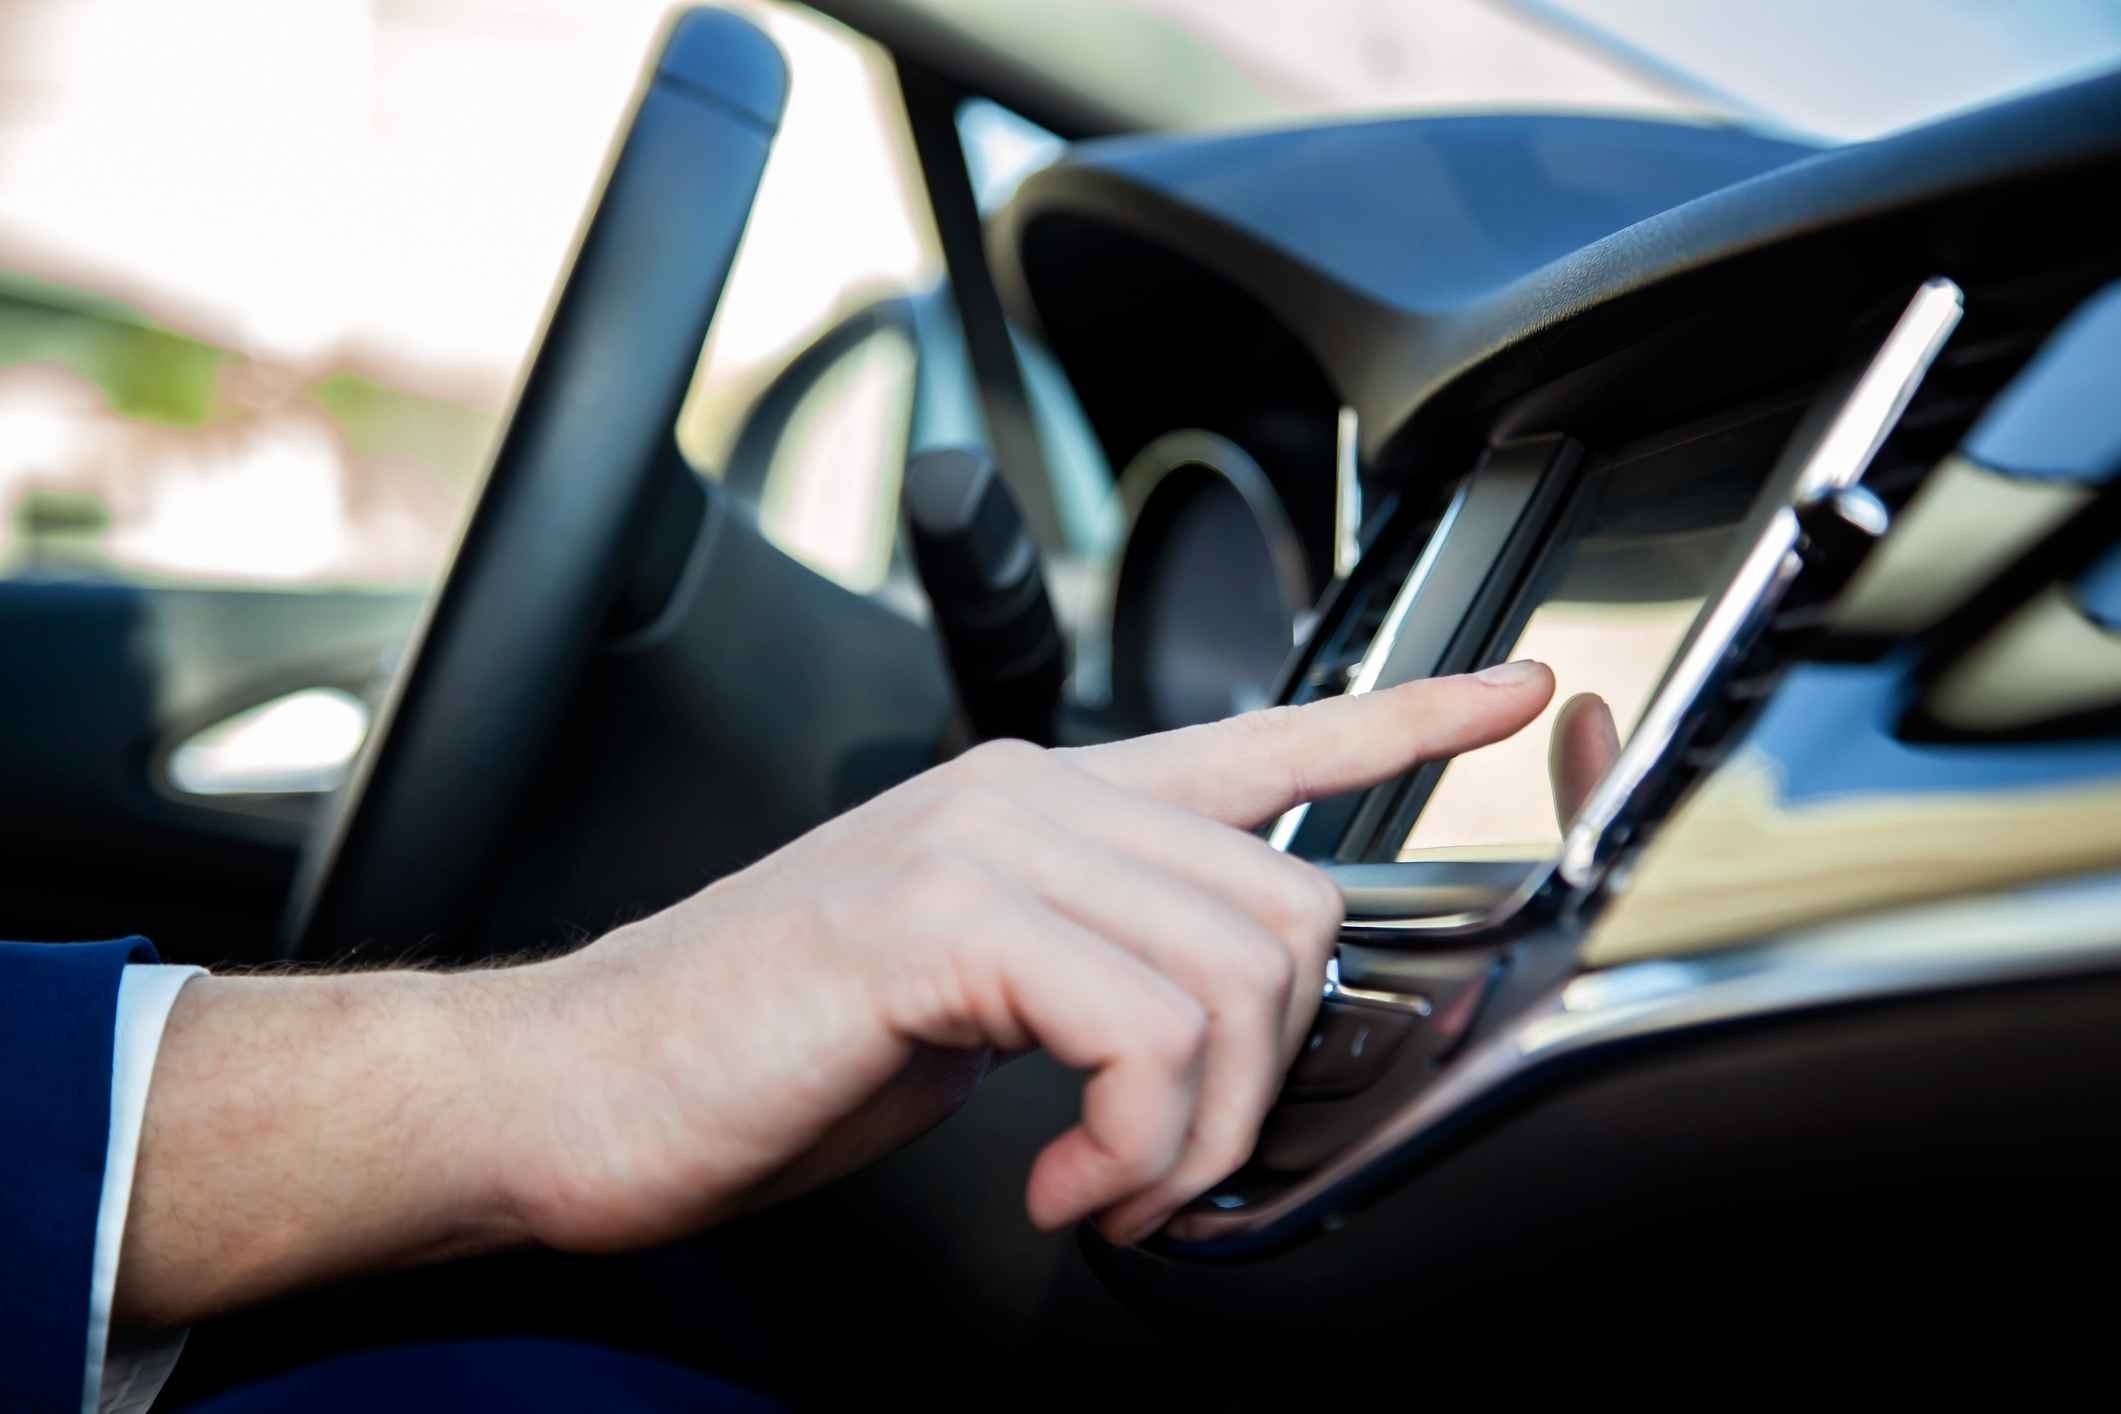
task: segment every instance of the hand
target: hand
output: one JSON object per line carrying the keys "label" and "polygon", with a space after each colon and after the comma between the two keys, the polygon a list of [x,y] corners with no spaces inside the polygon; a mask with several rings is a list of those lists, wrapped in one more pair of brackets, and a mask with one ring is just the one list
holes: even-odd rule
{"label": "hand", "polygon": [[659,1240],[845,1169],[933,1124],[970,1090],[990,1052],[1043,1048],[1089,1074],[1081,1122],[1043,1150],[1029,1177],[1026,1204],[1034,1223],[1051,1229],[1092,1214],[1115,1241],[1136,1240],[1242,1163],[1310,1022],[1342,910],[1337,889],[1314,867],[1276,852],[1246,831],[1302,800],[1360,787],[1513,733],[1544,708],[1553,684],[1544,667],[1526,663],[1480,678],[1444,679],[1085,750],[1047,752],[1019,743],[990,744],[892,791],[675,908],[510,982],[539,973],[545,996],[516,1084],[528,1099],[509,1123],[509,1203],[531,1237],[564,1248],[609,1249]]}
{"label": "hand", "polygon": [[1583,693],[1571,697],[1557,712],[1550,741],[1549,774],[1558,825],[1565,835],[1590,794],[1618,758],[1620,742],[1611,710],[1597,694]]}
{"label": "hand", "polygon": [[1088,1074],[1081,1122],[1049,1143],[1028,1176],[1027,1209],[1047,1229],[1093,1215],[1113,1239],[1136,1240],[1243,1161],[1316,1005],[1342,902],[1324,875],[1246,832],[1302,800],[1359,788],[1514,733],[1541,711],[1554,689],[1548,669],[1530,662],[1083,750],[988,745],[881,796],[686,902],[555,961],[490,971],[202,978],[180,994],[156,1061],[118,1274],[118,1320],[180,1324],[331,1276],[533,1241],[588,1251],[648,1245],[838,1174],[921,1131],[963,1100],[993,1054],[1041,1047]]}

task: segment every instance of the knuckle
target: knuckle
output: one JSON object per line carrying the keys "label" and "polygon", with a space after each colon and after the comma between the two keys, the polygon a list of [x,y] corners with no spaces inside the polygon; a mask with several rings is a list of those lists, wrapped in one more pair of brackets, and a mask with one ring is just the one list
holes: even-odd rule
{"label": "knuckle", "polygon": [[1112,1160],[1120,1182],[1129,1188],[1151,1184],[1163,1176],[1166,1166],[1166,1157],[1161,1146],[1146,1134],[1116,1146],[1112,1154]]}
{"label": "knuckle", "polygon": [[1323,937],[1330,937],[1337,932],[1345,917],[1346,902],[1339,886],[1323,870],[1306,863],[1299,863],[1297,872],[1307,900],[1303,916],[1312,931]]}
{"label": "knuckle", "polygon": [[1206,1182],[1212,1183],[1236,1170],[1246,1162],[1255,1147],[1258,1130],[1257,1123],[1230,1124],[1214,1137],[1203,1154],[1203,1165],[1210,1171],[1206,1176]]}
{"label": "knuckle", "polygon": [[1044,759],[1044,750],[1026,741],[1011,739],[999,739],[983,742],[958,757],[959,772],[972,780],[995,781],[1016,778]]}
{"label": "knuckle", "polygon": [[1175,1070],[1183,1070],[1197,1063],[1205,1050],[1210,1030],[1210,1018],[1207,1009],[1188,995],[1172,998],[1159,1022],[1146,1038],[1147,1048],[1158,1058]]}
{"label": "knuckle", "polygon": [[1235,1171],[1249,1159],[1256,1145],[1259,1131],[1259,1119],[1248,1111],[1240,1113],[1236,1107],[1229,1107],[1214,1125],[1197,1136],[1196,1151],[1189,1165],[1189,1186],[1207,1187]]}
{"label": "knuckle", "polygon": [[1266,903],[1273,915],[1270,921],[1276,932],[1303,947],[1314,947],[1336,934],[1344,914],[1344,901],[1339,889],[1323,871],[1303,861],[1276,856],[1278,866],[1269,872]]}
{"label": "knuckle", "polygon": [[1232,954],[1227,971],[1241,994],[1249,1003],[1248,1010],[1266,1010],[1277,1015],[1295,982],[1296,964],[1290,952],[1283,946],[1263,942],[1241,948]]}
{"label": "knuckle", "polygon": [[1276,765],[1287,777],[1283,788],[1288,799],[1296,801],[1310,798],[1309,778],[1299,740],[1303,708],[1293,704],[1281,704],[1250,713],[1244,718],[1263,759]]}
{"label": "knuckle", "polygon": [[1249,1159],[1256,1145],[1258,1130],[1257,1123],[1241,1126],[1233,1126],[1224,1137],[1219,1138],[1205,1157],[1210,1171],[1205,1182],[1212,1184],[1234,1172]]}
{"label": "knuckle", "polygon": [[930,816],[930,827],[947,839],[970,842],[986,841],[1012,817],[1014,807],[1008,796],[993,786],[983,783],[960,785],[937,798]]}
{"label": "knuckle", "polygon": [[1249,715],[1248,719],[1260,734],[1271,736],[1285,736],[1295,728],[1301,715],[1301,708],[1292,704],[1283,703],[1257,710]]}
{"label": "knuckle", "polygon": [[986,899],[990,886],[985,874],[970,860],[946,847],[932,844],[916,852],[899,876],[900,906],[910,918],[949,918]]}

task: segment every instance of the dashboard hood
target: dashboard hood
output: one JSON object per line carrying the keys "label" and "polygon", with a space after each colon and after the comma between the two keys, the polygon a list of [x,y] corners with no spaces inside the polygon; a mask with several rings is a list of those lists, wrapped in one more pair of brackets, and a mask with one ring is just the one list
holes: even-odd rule
{"label": "dashboard hood", "polygon": [[[1114,139],[1078,145],[1064,161],[1030,176],[989,228],[991,261],[1014,313],[1044,331],[1063,358],[1124,333],[1138,316],[1173,317],[1158,301],[1173,260],[1257,303],[1307,349],[1339,396],[1361,414],[1365,459],[1376,456],[1438,392],[1509,349],[1566,332],[1593,311],[1663,294],[1686,306],[1690,275],[1734,269],[1755,253],[1786,261],[1862,259],[1858,230],[1881,230],[1897,215],[2121,155],[2121,73],[1982,109],[1875,141],[1822,150],[1726,127],[1545,115],[1412,118],[1228,135]],[[1489,388],[1481,396],[1497,400],[1517,389]],[[1520,372],[1543,360],[1510,359]]]}

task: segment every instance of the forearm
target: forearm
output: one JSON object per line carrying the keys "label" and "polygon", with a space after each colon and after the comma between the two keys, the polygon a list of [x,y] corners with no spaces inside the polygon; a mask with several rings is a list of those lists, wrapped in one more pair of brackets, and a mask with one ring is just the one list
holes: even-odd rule
{"label": "forearm", "polygon": [[521,1239],[499,1191],[493,1156],[515,1092],[504,1075],[531,982],[524,974],[356,974],[331,977],[201,978],[187,986],[173,1011],[157,1057],[119,1269],[115,1316],[122,1322],[182,1324],[330,1276],[490,1249]]}

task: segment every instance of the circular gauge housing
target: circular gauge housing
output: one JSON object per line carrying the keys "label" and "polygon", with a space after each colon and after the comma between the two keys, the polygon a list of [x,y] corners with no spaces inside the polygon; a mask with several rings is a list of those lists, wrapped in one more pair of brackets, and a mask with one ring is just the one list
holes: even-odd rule
{"label": "circular gauge housing", "polygon": [[1186,430],[1159,437],[1134,458],[1119,480],[1129,524],[1113,601],[1112,704],[1126,717],[1151,730],[1207,721],[1269,703],[1312,595],[1304,551],[1272,483],[1254,460],[1232,441],[1206,431]]}

